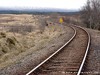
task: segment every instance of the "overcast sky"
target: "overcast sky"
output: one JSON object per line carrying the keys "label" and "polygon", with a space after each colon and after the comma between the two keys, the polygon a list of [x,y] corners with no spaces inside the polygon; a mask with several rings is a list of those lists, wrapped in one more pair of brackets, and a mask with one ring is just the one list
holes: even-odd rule
{"label": "overcast sky", "polygon": [[44,8],[60,8],[67,9],[65,8],[70,9],[79,9],[85,4],[87,0],[0,0],[0,7],[9,7],[14,8],[15,7],[28,8],[41,8],[39,7]]}

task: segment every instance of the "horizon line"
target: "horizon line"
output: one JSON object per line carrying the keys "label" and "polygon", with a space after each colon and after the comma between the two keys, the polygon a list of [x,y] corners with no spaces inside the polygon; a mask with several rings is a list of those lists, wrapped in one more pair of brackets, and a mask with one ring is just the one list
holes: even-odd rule
{"label": "horizon line", "polygon": [[30,9],[28,10],[33,9],[53,9],[66,10],[79,10],[81,9],[76,9],[64,8],[57,8],[45,7],[46,8],[42,7],[33,7],[35,8],[31,7],[0,7],[0,9],[8,9],[13,10],[17,9],[22,10],[26,10]]}

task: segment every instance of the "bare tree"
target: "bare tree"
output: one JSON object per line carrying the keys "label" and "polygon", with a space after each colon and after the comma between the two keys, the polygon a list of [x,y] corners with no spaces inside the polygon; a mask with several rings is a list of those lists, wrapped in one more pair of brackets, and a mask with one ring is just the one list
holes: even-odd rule
{"label": "bare tree", "polygon": [[87,1],[86,5],[82,8],[81,15],[81,17],[84,23],[86,24],[88,28],[96,29],[100,30],[100,0],[87,0]]}

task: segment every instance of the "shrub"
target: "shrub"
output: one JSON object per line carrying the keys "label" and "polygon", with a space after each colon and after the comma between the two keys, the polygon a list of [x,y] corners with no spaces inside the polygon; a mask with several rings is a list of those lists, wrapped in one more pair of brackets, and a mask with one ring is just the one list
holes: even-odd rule
{"label": "shrub", "polygon": [[15,45],[15,39],[13,38],[7,38],[6,42],[10,44],[8,45],[12,44]]}
{"label": "shrub", "polygon": [[7,35],[3,32],[0,33],[0,34],[2,38],[5,38],[6,36]]}

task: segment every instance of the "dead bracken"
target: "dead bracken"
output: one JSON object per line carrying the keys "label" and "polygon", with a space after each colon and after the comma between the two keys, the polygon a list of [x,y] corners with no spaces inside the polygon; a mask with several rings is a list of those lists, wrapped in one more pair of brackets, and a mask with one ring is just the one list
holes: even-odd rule
{"label": "dead bracken", "polygon": [[[59,47],[55,45],[62,45],[63,41],[64,42],[63,40],[66,36],[70,34],[71,29],[67,28],[66,27],[62,28],[63,27],[57,24],[51,25],[46,26],[46,20],[41,20],[40,16],[36,15],[38,16],[28,15],[9,15],[7,16],[3,15],[0,19],[0,20],[4,18],[7,18],[4,20],[8,19],[6,20],[10,19],[11,20],[7,23],[6,21],[0,22],[0,24],[2,24],[1,28],[2,26],[3,28],[3,23],[4,25],[4,29],[2,28],[4,30],[2,31],[1,29],[0,36],[0,72],[2,68],[7,69],[5,68],[10,67],[12,64],[19,63],[19,61],[24,61],[24,59],[28,59],[26,60],[28,63],[29,59],[30,58],[26,58],[29,56],[35,53],[36,52],[44,53],[45,56],[46,54],[46,53],[41,51],[43,50],[47,51],[49,50],[45,48],[53,47],[51,48]],[[22,29],[24,30],[22,31],[16,30],[16,25],[17,27],[17,28],[21,26],[22,27],[26,29]],[[59,44],[54,44],[58,42],[58,38],[60,42],[60,39],[62,39],[62,42],[57,43]],[[28,18],[26,19],[23,18],[26,17]],[[38,56],[38,54],[34,55],[37,56]],[[12,30],[11,28],[12,26],[13,28]],[[25,35],[22,34],[26,33],[25,34]],[[14,18],[9,18],[12,17]],[[33,27],[34,29],[31,28]],[[53,48],[52,51],[54,50]],[[40,17],[40,21],[39,19]],[[20,22],[19,20],[20,18]],[[25,21],[27,20],[27,22]],[[43,27],[42,25],[43,23]],[[25,32],[23,31],[25,30]],[[50,52],[46,52],[48,53]],[[42,57],[41,55],[40,57]],[[41,22],[42,21],[44,22]],[[19,24],[16,24],[17,23]],[[27,24],[27,27],[26,25]],[[10,29],[10,32],[9,30]]]}

